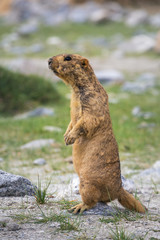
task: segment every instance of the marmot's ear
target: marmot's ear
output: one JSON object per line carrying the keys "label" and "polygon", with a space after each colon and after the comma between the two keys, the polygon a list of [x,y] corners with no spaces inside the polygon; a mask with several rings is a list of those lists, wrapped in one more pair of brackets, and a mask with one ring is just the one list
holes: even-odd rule
{"label": "marmot's ear", "polygon": [[84,58],[84,59],[79,60],[81,61],[81,65],[83,68],[87,68],[89,64],[88,60]]}

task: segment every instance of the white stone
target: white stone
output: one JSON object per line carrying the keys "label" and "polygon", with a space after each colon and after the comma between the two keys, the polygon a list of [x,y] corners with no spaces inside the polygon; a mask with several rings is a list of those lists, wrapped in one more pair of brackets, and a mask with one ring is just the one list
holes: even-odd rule
{"label": "white stone", "polygon": [[46,160],[42,158],[37,158],[39,159],[35,159],[33,163],[35,164],[33,165],[45,165],[46,164]]}
{"label": "white stone", "polygon": [[107,69],[109,70],[96,71],[95,73],[97,77],[100,82],[105,84],[108,83],[119,83],[124,81],[124,76],[120,71],[113,69]]}
{"label": "white stone", "polygon": [[40,140],[35,140],[25,144],[26,145],[21,146],[20,149],[36,149],[41,148],[43,147],[52,145],[52,144],[56,142],[52,139],[38,139]]}
{"label": "white stone", "polygon": [[3,162],[4,160],[4,159],[0,157],[0,162]]}
{"label": "white stone", "polygon": [[131,27],[133,27],[146,22],[148,19],[148,13],[144,10],[134,10],[136,11],[132,11],[127,17],[125,22],[126,24],[127,25]]}
{"label": "white stone", "polygon": [[135,106],[132,110],[132,115],[135,116],[139,116],[141,113],[141,108],[139,106]]}
{"label": "white stone", "polygon": [[144,53],[154,48],[155,46],[155,39],[149,36],[142,34],[141,35],[137,35],[133,37],[129,40],[119,45],[119,50],[120,48],[123,52],[128,53]]}
{"label": "white stone", "polygon": [[54,110],[52,108],[44,107],[37,107],[37,108],[31,111],[21,114],[20,114],[16,116],[15,115],[15,119],[24,119],[32,117],[47,116],[53,116],[54,114]]}
{"label": "white stone", "polygon": [[59,45],[63,42],[62,41],[60,38],[56,36],[51,36],[53,37],[49,37],[46,42],[48,43],[46,44],[53,45]]}
{"label": "white stone", "polygon": [[150,17],[149,20],[149,24],[155,27],[160,27],[160,14],[158,14],[160,13],[156,14]]}
{"label": "white stone", "polygon": [[107,20],[108,11],[105,9],[99,9],[95,11],[91,14],[91,15],[89,20],[94,23],[98,23],[103,22]]}
{"label": "white stone", "polygon": [[61,128],[54,126],[44,126],[44,128],[42,128],[46,131],[53,132],[60,132],[63,130]]}

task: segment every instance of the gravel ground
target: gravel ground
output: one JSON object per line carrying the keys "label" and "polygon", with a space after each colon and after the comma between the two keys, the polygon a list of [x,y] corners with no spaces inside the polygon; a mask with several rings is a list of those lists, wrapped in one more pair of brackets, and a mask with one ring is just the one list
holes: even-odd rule
{"label": "gravel ground", "polygon": [[[37,205],[35,198],[26,196],[22,198],[16,197],[8,197],[0,198],[0,239],[6,240],[10,239],[14,240],[19,239],[33,240],[37,239],[41,240],[48,239],[78,239],[114,239],[111,235],[112,231],[124,231],[130,238],[127,239],[144,239],[149,240],[160,239],[160,190],[160,182],[155,182],[156,186],[156,192],[152,182],[144,179],[136,178],[135,184],[137,189],[137,195],[148,208],[148,213],[144,215],[130,212],[127,211],[115,201],[109,204],[109,208],[113,209],[113,216],[103,216],[103,214],[95,215],[92,213],[88,215],[75,216],[67,212],[67,210],[62,209],[61,201],[62,199],[69,200],[80,201],[80,196],[70,191],[68,182],[76,175],[70,174],[68,175],[54,177],[50,186],[49,192],[53,194],[47,198],[47,203],[43,205]],[[35,223],[41,219],[45,219],[49,216],[57,215],[56,214],[65,216],[65,221],[68,222],[78,229],[69,231],[68,226],[64,231],[61,222],[57,219],[47,220],[43,223]]]}

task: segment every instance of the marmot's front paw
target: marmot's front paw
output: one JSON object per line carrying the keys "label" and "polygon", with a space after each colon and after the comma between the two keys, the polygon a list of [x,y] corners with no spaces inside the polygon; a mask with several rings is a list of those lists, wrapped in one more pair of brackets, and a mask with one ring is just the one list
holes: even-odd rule
{"label": "marmot's front paw", "polygon": [[74,143],[76,139],[76,138],[69,134],[67,135],[65,135],[64,138],[66,145],[70,145]]}

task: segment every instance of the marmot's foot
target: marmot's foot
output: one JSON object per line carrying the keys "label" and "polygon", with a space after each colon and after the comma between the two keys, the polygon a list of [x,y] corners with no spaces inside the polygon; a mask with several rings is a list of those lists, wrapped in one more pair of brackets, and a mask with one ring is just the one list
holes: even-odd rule
{"label": "marmot's foot", "polygon": [[83,203],[79,203],[81,204],[76,205],[68,210],[69,212],[75,214],[80,213],[81,214],[86,210],[91,208],[91,207]]}
{"label": "marmot's foot", "polygon": [[75,137],[74,137],[70,134],[66,135],[65,134],[64,138],[66,145],[70,145],[74,143],[76,139]]}

